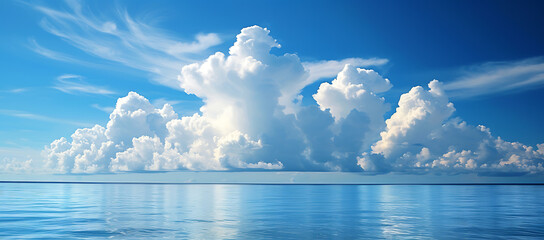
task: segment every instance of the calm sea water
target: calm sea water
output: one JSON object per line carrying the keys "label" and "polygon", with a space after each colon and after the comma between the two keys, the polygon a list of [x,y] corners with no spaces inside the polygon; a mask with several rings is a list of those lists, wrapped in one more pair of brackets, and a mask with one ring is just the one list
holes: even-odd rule
{"label": "calm sea water", "polygon": [[0,183],[0,239],[39,238],[86,239],[115,238],[146,239],[168,238],[189,239],[360,239],[365,238],[380,239],[447,239],[476,238],[499,239],[536,239],[544,237],[544,186],[482,185],[471,186],[463,185],[233,185],[168,185],[136,184],[56,184],[34,183]]}

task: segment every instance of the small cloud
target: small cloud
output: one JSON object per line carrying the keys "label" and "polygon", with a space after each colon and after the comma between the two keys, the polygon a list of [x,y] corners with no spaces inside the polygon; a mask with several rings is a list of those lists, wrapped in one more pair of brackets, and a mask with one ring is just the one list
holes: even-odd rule
{"label": "small cloud", "polygon": [[117,93],[104,87],[95,86],[87,83],[84,81],[82,76],[70,74],[65,74],[57,77],[57,83],[53,88],[66,93],[73,94],[82,93],[102,95],[108,95],[115,94]]}
{"label": "small cloud", "polygon": [[13,89],[9,90],[9,92],[14,93],[20,93],[28,91],[28,88],[15,88],[17,89]]}
{"label": "small cloud", "polygon": [[97,104],[92,104],[91,106],[94,108],[109,114],[110,113],[114,110],[114,107],[101,106]]}
{"label": "small cloud", "polygon": [[16,88],[12,89],[0,90],[0,92],[3,92],[16,94],[25,92],[30,90],[30,88]]}

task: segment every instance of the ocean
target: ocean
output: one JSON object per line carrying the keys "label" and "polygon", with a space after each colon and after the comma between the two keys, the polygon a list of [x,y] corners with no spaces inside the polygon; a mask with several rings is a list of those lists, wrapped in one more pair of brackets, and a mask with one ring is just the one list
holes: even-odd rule
{"label": "ocean", "polygon": [[469,238],[490,239],[544,239],[544,186],[540,185],[240,185],[218,184],[85,184],[63,183],[0,183],[0,239],[228,239],[465,239]]}

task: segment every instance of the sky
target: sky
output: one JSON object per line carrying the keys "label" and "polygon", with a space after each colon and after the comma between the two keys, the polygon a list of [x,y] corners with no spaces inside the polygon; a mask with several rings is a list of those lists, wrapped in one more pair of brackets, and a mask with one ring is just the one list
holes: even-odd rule
{"label": "sky", "polygon": [[102,176],[138,179],[145,172],[148,179],[168,179],[160,173],[176,174],[192,179],[210,179],[214,174],[238,181],[252,179],[252,172],[266,172],[272,181],[290,181],[293,177],[276,173],[316,174],[306,178],[316,182],[341,181],[398,181],[398,175],[419,177],[417,182],[462,179],[492,178],[507,182],[540,179],[544,170],[544,113],[541,105],[544,101],[544,18],[540,12],[543,6],[538,0],[515,3],[508,1],[255,1],[1,1],[0,6],[0,58],[3,75],[0,82],[0,169],[4,179],[41,176],[45,179],[61,179]]}

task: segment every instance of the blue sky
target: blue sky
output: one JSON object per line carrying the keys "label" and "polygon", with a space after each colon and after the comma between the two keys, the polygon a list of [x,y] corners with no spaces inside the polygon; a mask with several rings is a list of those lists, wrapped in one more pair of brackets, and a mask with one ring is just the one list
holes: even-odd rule
{"label": "blue sky", "polygon": [[[355,1],[224,1],[138,1],[46,2],[4,1],[0,4],[1,30],[0,56],[4,76],[0,86],[0,153],[5,165],[12,162],[21,163],[32,157],[34,169],[53,159],[41,150],[57,139],[70,137],[77,129],[98,125],[107,128],[109,117],[118,99],[133,91],[159,110],[168,102],[179,118],[197,113],[213,125],[215,137],[228,141],[232,128],[239,133],[236,152],[247,152],[251,149],[265,149],[249,156],[229,155],[225,147],[217,146],[220,165],[213,167],[162,166],[154,170],[236,170],[260,167],[300,171],[359,171],[361,166],[367,172],[411,172],[399,159],[405,156],[422,156],[431,151],[426,163],[452,156],[459,162],[461,151],[466,150],[465,158],[477,160],[479,166],[492,163],[482,159],[489,153],[463,146],[462,142],[494,142],[489,145],[498,146],[505,140],[514,150],[498,147],[496,158],[504,162],[501,166],[514,166],[514,159],[531,163],[512,171],[501,169],[500,173],[541,174],[537,165],[543,161],[538,145],[544,143],[544,114],[540,105],[544,100],[544,42],[542,2],[525,0],[522,5],[507,1],[389,1],[377,2]],[[352,103],[332,101],[322,82],[330,83],[330,89],[340,89],[332,82],[344,65],[300,87],[290,102],[300,93],[302,98],[295,115],[286,113],[281,118],[296,116],[298,123],[270,120],[271,131],[267,132],[263,126],[239,122],[218,123],[225,116],[217,112],[204,113],[199,109],[206,104],[202,99],[209,99],[208,109],[221,108],[220,103],[237,103],[248,99],[220,98],[217,90],[229,92],[233,89],[204,89],[187,79],[202,71],[188,69],[185,78],[178,80],[182,67],[189,64],[200,63],[216,52],[222,52],[229,58],[229,49],[236,42],[241,30],[254,25],[266,28],[282,48],[272,47],[271,54],[281,56],[286,53],[296,54],[299,60],[289,65],[277,63],[279,68],[298,67],[330,60],[345,61],[362,68],[376,70],[381,80],[387,79],[392,84],[383,92],[363,79],[364,90],[384,101],[377,113],[373,107],[353,106],[360,118],[345,114],[333,115]],[[397,109],[401,95],[410,92],[414,86],[423,86],[422,99],[437,104],[435,115],[442,118],[436,126],[445,125],[457,118],[470,126],[472,130],[432,130],[427,137],[380,138],[379,132],[386,131],[386,120],[397,114],[398,122],[405,118]],[[312,142],[314,138],[341,138],[343,130],[351,120],[354,125],[378,129],[372,138],[367,131],[361,147],[349,151],[338,143]],[[307,153],[305,161],[289,163],[275,139],[292,124],[303,131],[294,154]],[[247,109],[266,108],[268,101],[255,100],[255,105],[244,106],[241,111],[251,121],[273,114],[276,118],[278,109],[257,114]],[[452,134],[458,141],[439,146],[424,142],[437,131],[444,136]],[[427,84],[434,79],[439,80],[447,97],[427,95]],[[247,96],[270,96],[261,87],[245,89]],[[158,136],[158,143],[165,145],[167,136],[152,127],[150,137]],[[493,137],[483,137],[473,131],[483,124]],[[418,148],[390,149],[389,144],[403,144],[407,142]],[[127,162],[116,171],[145,171],[149,168],[131,168]],[[299,78],[298,69],[277,77]],[[323,90],[322,104],[313,97],[321,86]],[[128,137],[123,150],[110,152],[112,157],[132,146]],[[319,136],[320,125],[333,130]],[[164,119],[163,129],[172,118],[161,115]],[[328,116],[311,112],[318,107]],[[335,64],[330,62],[316,67],[322,69]],[[389,166],[382,168],[377,161],[385,161]],[[454,104],[454,110],[447,107],[448,101]],[[325,155],[336,160],[320,160]],[[407,112],[414,103],[406,102]],[[242,159],[269,158],[262,161]],[[314,115],[302,117],[307,111]],[[373,120],[374,114],[383,121]],[[520,142],[524,147],[510,144]],[[529,154],[525,147],[533,147]],[[330,152],[319,152],[330,147]],[[441,170],[450,174],[457,171]],[[487,170],[476,173],[488,174]]]}

